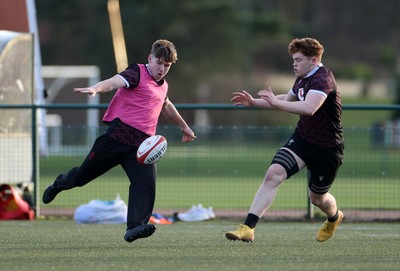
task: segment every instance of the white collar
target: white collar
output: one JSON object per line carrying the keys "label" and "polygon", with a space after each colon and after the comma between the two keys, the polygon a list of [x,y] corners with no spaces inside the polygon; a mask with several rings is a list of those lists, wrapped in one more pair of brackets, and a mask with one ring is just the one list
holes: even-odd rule
{"label": "white collar", "polygon": [[150,75],[151,77],[152,75],[149,69],[148,64],[145,65],[145,66],[147,70]]}
{"label": "white collar", "polygon": [[302,78],[306,78],[314,74],[319,68],[323,66],[322,62],[321,64],[320,62],[319,65],[312,70],[305,76]]}

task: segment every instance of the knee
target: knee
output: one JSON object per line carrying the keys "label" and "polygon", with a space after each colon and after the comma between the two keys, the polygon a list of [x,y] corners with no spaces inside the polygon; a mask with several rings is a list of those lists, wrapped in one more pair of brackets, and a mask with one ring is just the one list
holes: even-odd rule
{"label": "knee", "polygon": [[320,206],[322,204],[323,200],[323,195],[321,195],[310,192],[309,195],[311,203],[316,206]]}
{"label": "knee", "polygon": [[264,183],[279,185],[280,184],[287,178],[287,174],[285,170],[281,165],[277,164],[272,164],[274,165],[271,165],[266,174],[264,179]]}

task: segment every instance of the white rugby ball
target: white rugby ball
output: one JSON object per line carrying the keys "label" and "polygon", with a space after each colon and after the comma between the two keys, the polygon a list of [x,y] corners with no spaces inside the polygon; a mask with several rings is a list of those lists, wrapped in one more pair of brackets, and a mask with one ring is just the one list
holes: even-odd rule
{"label": "white rugby ball", "polygon": [[167,142],[164,136],[160,135],[155,135],[148,138],[142,142],[138,149],[137,154],[137,159],[140,164],[152,164],[158,161],[162,158],[165,153],[167,149]]}

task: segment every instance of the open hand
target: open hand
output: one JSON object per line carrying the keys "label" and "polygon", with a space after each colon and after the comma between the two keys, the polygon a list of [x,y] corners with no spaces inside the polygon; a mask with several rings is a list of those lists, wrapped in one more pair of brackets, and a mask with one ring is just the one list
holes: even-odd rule
{"label": "open hand", "polygon": [[240,105],[245,106],[253,106],[254,104],[254,100],[252,96],[247,92],[244,90],[241,92],[235,92],[233,93],[233,97],[231,100],[232,103],[233,101],[233,105],[238,106]]}
{"label": "open hand", "polygon": [[97,93],[94,89],[90,87],[85,87],[87,88],[75,88],[74,87],[73,92],[78,93],[87,94],[91,97],[89,98],[93,98],[95,97]]}
{"label": "open hand", "polygon": [[267,87],[269,88],[266,90],[260,90],[257,94],[260,98],[266,101],[267,101],[270,106],[274,107],[277,101],[277,99],[275,95],[272,91],[271,87]]}

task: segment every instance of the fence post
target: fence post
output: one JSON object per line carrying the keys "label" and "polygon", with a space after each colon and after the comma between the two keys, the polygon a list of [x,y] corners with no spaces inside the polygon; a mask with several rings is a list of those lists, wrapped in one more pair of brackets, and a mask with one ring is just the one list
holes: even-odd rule
{"label": "fence post", "polygon": [[38,160],[37,139],[37,106],[33,103],[31,107],[32,113],[32,122],[31,126],[32,136],[32,181],[34,185],[34,204],[36,212],[36,216],[37,218],[40,214],[40,205],[39,201],[40,197],[40,187],[38,175]]}

